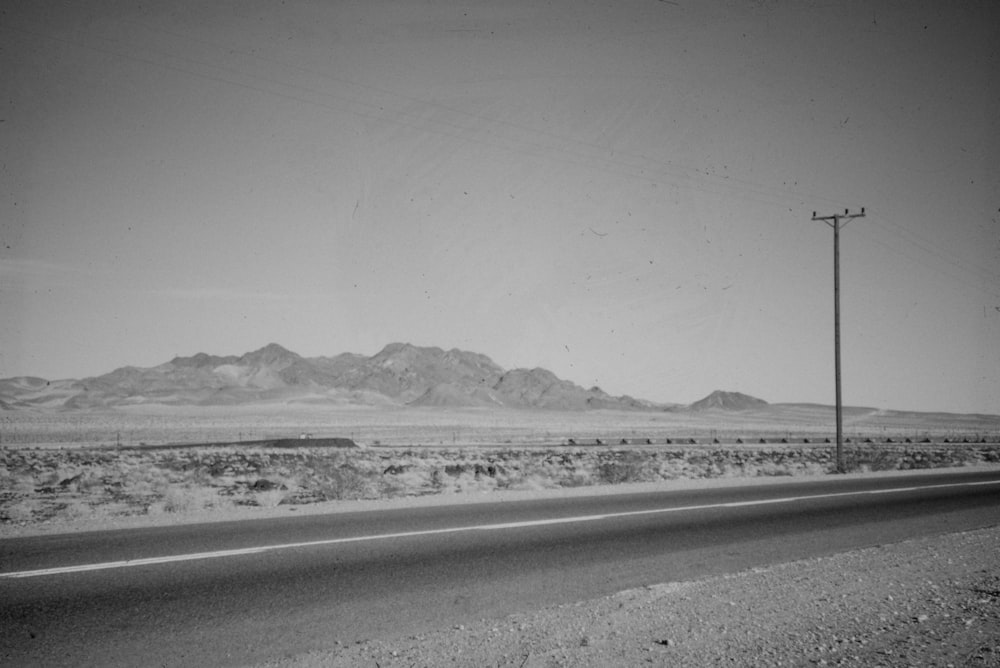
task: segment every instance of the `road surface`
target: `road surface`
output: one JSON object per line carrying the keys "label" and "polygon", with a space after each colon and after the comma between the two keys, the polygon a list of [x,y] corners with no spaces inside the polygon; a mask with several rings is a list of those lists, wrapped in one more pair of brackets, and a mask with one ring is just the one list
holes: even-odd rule
{"label": "road surface", "polygon": [[905,477],[812,479],[778,484],[443,506],[34,537],[0,540],[0,666],[242,665],[375,637],[412,634],[465,621],[599,596],[646,584],[689,579],[928,535],[994,525],[1000,522],[1000,470],[980,470]]}

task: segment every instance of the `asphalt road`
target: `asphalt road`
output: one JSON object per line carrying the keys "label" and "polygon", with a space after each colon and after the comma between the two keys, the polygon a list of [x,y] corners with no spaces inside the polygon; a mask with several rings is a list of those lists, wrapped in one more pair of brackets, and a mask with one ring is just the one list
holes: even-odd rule
{"label": "asphalt road", "polygon": [[874,479],[825,478],[770,485],[415,508],[0,540],[0,665],[27,666],[242,665],[369,638],[409,634],[532,608],[594,597],[645,584],[700,577],[933,534],[1000,524],[1000,471],[948,472],[942,474]]}

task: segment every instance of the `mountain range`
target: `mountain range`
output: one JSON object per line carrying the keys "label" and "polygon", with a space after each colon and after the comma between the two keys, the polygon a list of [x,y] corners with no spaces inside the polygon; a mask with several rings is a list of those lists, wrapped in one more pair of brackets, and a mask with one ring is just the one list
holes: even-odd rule
{"label": "mountain range", "polygon": [[[34,377],[0,379],[0,408],[72,409],[103,408],[149,404],[182,405],[237,405],[267,402],[324,404],[331,405],[494,407],[564,410],[613,409],[638,410],[661,410],[675,407],[624,396],[610,396],[598,387],[586,389],[541,368],[505,370],[485,355],[454,349],[446,351],[436,347],[420,347],[404,343],[391,343],[371,357],[346,352],[333,357],[303,357],[275,343],[242,355],[217,356],[204,353],[176,358],[152,368],[122,367],[103,375],[81,379],[50,380]],[[736,408],[744,395],[725,393],[730,399],[711,402],[704,407]],[[764,404],[761,400],[747,397],[752,405]]]}

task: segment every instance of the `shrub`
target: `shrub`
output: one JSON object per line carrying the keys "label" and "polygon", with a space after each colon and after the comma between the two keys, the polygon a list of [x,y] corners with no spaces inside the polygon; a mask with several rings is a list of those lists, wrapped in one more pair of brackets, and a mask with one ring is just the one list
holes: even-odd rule
{"label": "shrub", "polygon": [[844,463],[846,471],[886,471],[899,469],[903,454],[893,449],[881,448],[875,445],[866,447],[848,448],[844,454]]}
{"label": "shrub", "polygon": [[187,487],[170,486],[165,488],[160,499],[150,504],[147,510],[148,514],[171,513],[181,514],[199,511],[210,508],[221,508],[231,505],[231,501],[220,499],[214,489],[206,489]]}
{"label": "shrub", "polygon": [[9,505],[0,509],[0,521],[19,522],[28,522],[32,520],[35,512],[39,510],[39,502],[34,500],[25,499]]}
{"label": "shrub", "polygon": [[364,473],[349,464],[328,470],[320,482],[318,491],[321,497],[327,500],[338,500],[366,498],[372,494],[372,484]]}
{"label": "shrub", "polygon": [[564,487],[580,487],[589,486],[594,484],[594,480],[590,473],[583,471],[574,471],[568,476],[560,481],[560,485]]}
{"label": "shrub", "polygon": [[497,487],[511,490],[522,491],[535,491],[545,489],[551,489],[557,487],[551,479],[545,478],[536,475],[526,476],[520,475],[509,479],[502,485],[498,483]]}
{"label": "shrub", "polygon": [[188,489],[180,489],[176,487],[168,487],[163,494],[161,502],[163,512],[172,513],[183,513],[188,512],[193,509],[195,505],[193,497]]}
{"label": "shrub", "polygon": [[646,467],[647,461],[640,453],[630,452],[620,459],[614,459],[603,461],[598,465],[597,476],[599,481],[606,484],[618,484],[622,483],[646,481],[652,478]]}
{"label": "shrub", "polygon": [[286,491],[279,488],[275,488],[264,491],[258,492],[253,496],[257,506],[267,508],[274,508],[281,504],[286,497]]}
{"label": "shrub", "polygon": [[878,448],[873,448],[870,452],[867,462],[872,470],[877,471],[885,471],[898,469],[901,458],[901,454],[897,451]]}
{"label": "shrub", "polygon": [[81,500],[74,500],[66,504],[59,513],[64,519],[81,519],[94,515],[94,510],[90,505]]}
{"label": "shrub", "polygon": [[758,467],[757,466],[756,473],[757,476],[769,476],[773,477],[782,476],[792,476],[793,473],[789,466],[785,464],[780,464],[770,461],[766,461]]}
{"label": "shrub", "polygon": [[415,491],[407,481],[399,479],[393,476],[383,478],[380,482],[380,496],[387,498],[393,498],[405,496]]}

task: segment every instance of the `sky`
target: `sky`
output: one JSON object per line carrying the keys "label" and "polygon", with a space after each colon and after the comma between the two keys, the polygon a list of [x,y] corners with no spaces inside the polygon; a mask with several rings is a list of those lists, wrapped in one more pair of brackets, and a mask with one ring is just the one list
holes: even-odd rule
{"label": "sky", "polygon": [[866,210],[841,229],[841,338],[845,405],[1000,414],[1000,6],[996,2],[749,0],[448,0],[87,2],[13,0],[0,9],[0,376],[87,377],[127,365],[147,367],[199,352],[240,355],[274,341],[306,357],[375,352],[394,341],[481,352],[506,368],[541,366],[578,384],[655,401],[689,403],[717,389],[745,392],[772,402],[834,403],[833,230],[812,216]]}

